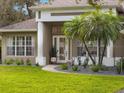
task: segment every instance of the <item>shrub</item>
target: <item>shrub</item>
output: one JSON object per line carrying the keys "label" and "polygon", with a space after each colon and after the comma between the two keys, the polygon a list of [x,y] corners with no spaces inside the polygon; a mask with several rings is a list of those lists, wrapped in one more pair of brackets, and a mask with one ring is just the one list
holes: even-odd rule
{"label": "shrub", "polygon": [[37,66],[39,66],[39,63],[34,64]]}
{"label": "shrub", "polygon": [[17,59],[16,59],[15,63],[18,65],[21,65],[21,61]]}
{"label": "shrub", "polygon": [[62,70],[67,70],[68,68],[67,64],[62,64],[61,67]]}
{"label": "shrub", "polygon": [[22,60],[18,60],[18,59],[15,61],[17,65],[24,65],[24,61]]}
{"label": "shrub", "polygon": [[116,70],[118,74],[121,74],[121,72],[124,72],[124,59],[122,58],[117,62],[116,66]]}
{"label": "shrub", "polygon": [[14,60],[12,59],[5,59],[5,62],[4,63],[8,65],[10,65],[14,63]]}
{"label": "shrub", "polygon": [[78,64],[80,67],[81,63],[81,57],[78,57]]}
{"label": "shrub", "polygon": [[89,59],[87,57],[84,61],[83,65],[82,65],[85,69],[88,65]]}
{"label": "shrub", "polygon": [[28,66],[32,65],[32,63],[30,59],[27,59],[26,61],[26,65],[30,65]]}
{"label": "shrub", "polygon": [[78,71],[78,66],[76,65],[72,67],[73,72],[74,71]]}
{"label": "shrub", "polygon": [[93,65],[91,68],[92,71],[94,72],[98,72],[99,70],[99,66],[97,65]]}
{"label": "shrub", "polygon": [[24,65],[24,60],[21,60],[21,65]]}
{"label": "shrub", "polygon": [[99,65],[99,70],[104,71],[108,71],[108,68],[104,65]]}
{"label": "shrub", "polygon": [[121,65],[119,64],[116,65],[116,70],[118,74],[121,74]]}

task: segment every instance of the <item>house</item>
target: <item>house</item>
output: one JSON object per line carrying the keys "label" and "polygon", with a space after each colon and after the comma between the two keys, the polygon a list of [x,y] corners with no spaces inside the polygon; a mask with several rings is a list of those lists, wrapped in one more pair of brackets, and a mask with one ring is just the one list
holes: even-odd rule
{"label": "house", "polygon": [[[56,47],[57,55],[57,63],[64,63],[71,59],[71,58],[79,56],[83,56],[83,60],[87,54],[86,50],[85,49],[81,44],[81,42],[75,40],[71,40],[67,39],[62,32],[62,27],[64,22],[69,21],[76,16],[94,10],[88,3],[87,0],[77,0],[53,0],[55,1],[51,1],[51,3],[47,3],[47,2],[30,7],[30,9],[36,13],[36,18],[31,20],[29,20],[19,23],[1,28],[0,30],[1,36],[1,58],[3,62],[6,58],[16,58],[23,59],[25,60],[29,58],[30,59],[35,63],[35,62],[40,64],[41,65],[45,65],[50,63],[50,53],[51,49],[55,46]],[[109,66],[114,65],[114,57],[118,58],[124,56],[124,35],[120,33],[120,39],[115,43],[111,42],[107,47],[106,53],[104,59],[104,64]],[[117,14],[116,8],[118,3],[117,0],[94,0],[94,2],[99,2],[97,3],[104,1],[104,3],[102,7],[103,12],[108,10],[110,7],[114,13]],[[90,52],[95,56],[97,56],[97,44],[94,44],[92,47],[89,43]],[[83,51],[83,52],[80,51],[84,50]]]}

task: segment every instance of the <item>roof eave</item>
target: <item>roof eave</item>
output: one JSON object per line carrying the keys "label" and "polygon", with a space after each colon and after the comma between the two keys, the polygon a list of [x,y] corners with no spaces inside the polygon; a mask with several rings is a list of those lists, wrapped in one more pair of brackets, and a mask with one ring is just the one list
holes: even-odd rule
{"label": "roof eave", "polygon": [[36,32],[38,30],[36,29],[0,29],[0,32]]}
{"label": "roof eave", "polygon": [[[34,6],[30,7],[30,9],[35,11],[40,10],[44,10],[42,11],[49,10],[61,10],[68,9],[68,10],[72,9],[76,10],[77,9],[88,8],[89,9],[93,8],[93,7],[89,5],[84,5],[86,6],[72,6],[66,7],[68,6],[64,7],[46,7],[48,8],[44,7],[46,8],[39,6]],[[102,8],[116,8],[118,6],[116,5],[103,5]]]}

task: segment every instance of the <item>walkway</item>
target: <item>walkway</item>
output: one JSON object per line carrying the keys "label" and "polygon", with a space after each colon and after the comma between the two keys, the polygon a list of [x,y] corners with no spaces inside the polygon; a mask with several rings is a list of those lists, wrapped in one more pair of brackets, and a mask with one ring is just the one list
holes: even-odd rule
{"label": "walkway", "polygon": [[56,69],[57,67],[58,69],[59,65],[49,65],[45,66],[41,69],[43,70],[52,72],[56,72],[65,73],[69,73],[67,72],[63,72]]}

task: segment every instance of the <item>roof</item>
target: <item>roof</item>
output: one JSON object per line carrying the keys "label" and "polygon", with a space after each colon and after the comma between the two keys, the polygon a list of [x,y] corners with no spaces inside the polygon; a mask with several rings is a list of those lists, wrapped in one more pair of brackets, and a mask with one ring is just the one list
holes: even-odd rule
{"label": "roof", "polygon": [[17,23],[3,27],[0,28],[1,29],[36,29],[37,27],[37,23],[36,25],[35,19],[31,19],[29,20],[28,20]]}
{"label": "roof", "polygon": [[[80,0],[82,1],[78,0],[79,2],[80,3],[76,3],[76,0],[55,0],[50,3],[52,4],[39,4],[35,6],[30,7],[30,9],[35,9],[33,10],[38,9],[52,9],[53,8],[54,9],[56,8],[60,8],[69,7],[67,8],[72,7],[84,7],[89,6],[88,1],[89,0]],[[112,7],[117,5],[118,4],[118,0],[101,0],[101,3],[103,3],[103,6],[107,6]]]}
{"label": "roof", "polygon": [[35,19],[30,19],[25,21],[24,21],[10,25],[6,26],[0,28],[0,32],[8,32],[15,31],[13,32],[20,31],[36,31],[37,27],[37,22],[36,24]]}

